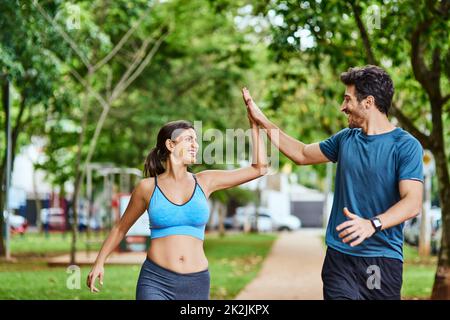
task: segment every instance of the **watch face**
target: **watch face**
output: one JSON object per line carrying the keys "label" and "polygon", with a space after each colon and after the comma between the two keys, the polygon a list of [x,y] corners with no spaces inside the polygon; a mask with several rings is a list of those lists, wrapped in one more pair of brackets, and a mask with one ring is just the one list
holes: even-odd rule
{"label": "watch face", "polygon": [[373,219],[374,223],[377,228],[381,227],[381,223],[379,219],[374,219],[374,221]]}

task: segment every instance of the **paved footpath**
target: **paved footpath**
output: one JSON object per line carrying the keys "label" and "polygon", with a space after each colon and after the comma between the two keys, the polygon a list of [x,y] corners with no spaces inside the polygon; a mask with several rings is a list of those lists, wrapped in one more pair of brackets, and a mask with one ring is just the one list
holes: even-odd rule
{"label": "paved footpath", "polygon": [[323,299],[322,289],[321,272],[322,266],[325,256],[325,247],[321,236],[325,232],[321,229],[302,229],[295,232],[286,232],[280,233],[279,237],[274,244],[271,251],[264,261],[258,276],[241,291],[236,298],[236,300],[293,300],[297,299],[306,300],[319,300]]}

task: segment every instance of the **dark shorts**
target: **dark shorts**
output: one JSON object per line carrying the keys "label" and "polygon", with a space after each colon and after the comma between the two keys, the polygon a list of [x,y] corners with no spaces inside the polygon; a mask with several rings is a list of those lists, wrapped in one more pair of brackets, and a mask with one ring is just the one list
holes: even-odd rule
{"label": "dark shorts", "polygon": [[172,271],[156,264],[152,261],[146,258],[141,268],[136,289],[136,300],[209,300],[210,282],[210,275],[208,269],[199,272],[183,274]]}
{"label": "dark shorts", "polygon": [[402,283],[403,262],[397,259],[382,257],[358,257],[345,254],[328,247],[322,271],[323,293],[325,300],[341,300],[345,299],[358,300],[400,300]]}

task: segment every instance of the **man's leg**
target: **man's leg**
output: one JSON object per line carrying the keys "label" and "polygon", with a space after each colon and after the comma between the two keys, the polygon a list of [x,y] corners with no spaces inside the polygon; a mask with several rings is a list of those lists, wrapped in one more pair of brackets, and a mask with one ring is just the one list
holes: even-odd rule
{"label": "man's leg", "polygon": [[401,260],[381,257],[371,258],[353,257],[355,264],[354,268],[357,272],[359,291],[360,295],[359,299],[368,300],[401,300],[401,295],[403,264]]}
{"label": "man's leg", "polygon": [[325,300],[354,300],[358,299],[358,288],[356,275],[353,270],[351,261],[349,260],[349,256],[328,247],[322,270],[323,294]]}

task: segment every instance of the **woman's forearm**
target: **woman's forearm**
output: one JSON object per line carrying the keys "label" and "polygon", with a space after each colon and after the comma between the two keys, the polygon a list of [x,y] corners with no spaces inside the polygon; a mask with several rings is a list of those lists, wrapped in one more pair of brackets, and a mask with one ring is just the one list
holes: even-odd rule
{"label": "woman's forearm", "polygon": [[120,229],[118,225],[115,225],[112,229],[107,238],[104,242],[100,251],[96,259],[95,263],[103,265],[110,254],[119,244],[122,239],[124,238],[125,234],[125,232]]}
{"label": "woman's forearm", "polygon": [[267,172],[267,167],[268,167],[266,150],[263,137],[261,135],[259,131],[259,128],[253,121],[252,126],[252,142],[253,146],[252,151],[252,166],[253,166],[261,170],[263,170],[263,174]]}

